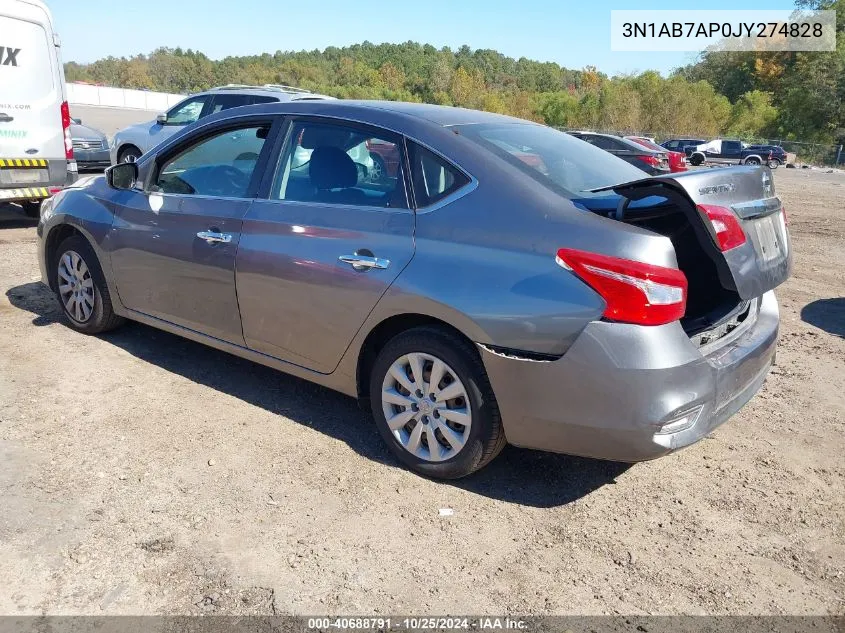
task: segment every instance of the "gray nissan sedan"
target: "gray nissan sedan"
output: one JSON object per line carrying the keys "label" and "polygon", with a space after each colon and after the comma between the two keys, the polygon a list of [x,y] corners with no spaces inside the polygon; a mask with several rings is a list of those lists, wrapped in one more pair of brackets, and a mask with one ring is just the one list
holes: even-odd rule
{"label": "gray nissan sedan", "polygon": [[38,228],[40,269],[74,330],[89,334],[104,333],[130,318],[355,396],[371,408],[379,432],[400,461],[422,475],[457,479],[490,463],[507,442],[524,447],[630,462],[659,457],[697,441],[740,409],[760,388],[775,357],[779,310],[772,290],[788,277],[792,259],[784,211],[767,167],[738,167],[648,178],[628,163],[572,136],[527,121],[464,109],[391,102],[313,101],[237,107],[199,120],[135,162],[113,166],[104,177],[89,177],[44,203]]}

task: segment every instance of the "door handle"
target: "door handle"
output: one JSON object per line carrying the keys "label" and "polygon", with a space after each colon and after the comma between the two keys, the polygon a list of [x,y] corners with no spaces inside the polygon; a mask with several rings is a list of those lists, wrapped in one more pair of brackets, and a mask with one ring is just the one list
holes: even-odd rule
{"label": "door handle", "polygon": [[343,255],[338,258],[341,262],[349,264],[357,271],[365,271],[373,268],[380,269],[387,269],[390,264],[390,260],[371,256],[354,254],[356,255]]}
{"label": "door handle", "polygon": [[195,235],[209,243],[230,243],[233,237],[231,234],[227,234],[214,231],[201,231]]}

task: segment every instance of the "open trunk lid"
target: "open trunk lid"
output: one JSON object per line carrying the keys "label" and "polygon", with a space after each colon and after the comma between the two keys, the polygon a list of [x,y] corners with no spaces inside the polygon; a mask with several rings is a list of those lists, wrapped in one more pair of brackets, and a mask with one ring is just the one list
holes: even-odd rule
{"label": "open trunk lid", "polygon": [[[647,205],[630,203],[654,196],[658,203],[660,198],[683,209],[696,233],[699,243],[716,266],[721,286],[736,292],[741,299],[748,300],[759,296],[779,285],[788,278],[791,268],[791,248],[781,201],[775,194],[773,179],[769,168],[764,166],[743,166],[738,167],[702,170],[642,179],[637,181],[593,190],[595,192],[612,190],[625,199],[614,215],[621,220],[627,213],[636,214]],[[710,205],[729,209],[736,217],[745,236],[745,242],[724,252],[720,249],[714,226],[698,205]],[[589,198],[579,201],[589,206]]]}

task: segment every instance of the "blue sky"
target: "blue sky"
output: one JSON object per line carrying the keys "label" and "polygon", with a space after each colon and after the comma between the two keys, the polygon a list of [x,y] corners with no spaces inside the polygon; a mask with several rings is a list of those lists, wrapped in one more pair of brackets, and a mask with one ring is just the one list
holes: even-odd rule
{"label": "blue sky", "polygon": [[[491,48],[510,56],[555,62],[576,70],[590,64],[611,75],[653,69],[666,73],[695,59],[695,53],[627,53],[610,51],[610,10],[615,9],[702,9],[701,1],[639,2],[616,0],[531,0],[524,2],[489,0],[296,0],[68,0],[47,0],[62,39],[64,61],[88,62],[107,55],[122,56],[149,52],[159,46],[194,48],[215,59],[227,56],[342,46],[368,40],[375,43],[412,40],[437,46]],[[763,9],[759,0],[708,0],[706,9]],[[794,0],[766,0],[765,9],[792,9]]]}

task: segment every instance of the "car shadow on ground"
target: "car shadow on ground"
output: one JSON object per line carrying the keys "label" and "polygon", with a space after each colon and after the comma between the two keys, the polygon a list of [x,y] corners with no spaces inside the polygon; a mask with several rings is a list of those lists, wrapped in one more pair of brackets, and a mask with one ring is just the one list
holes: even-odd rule
{"label": "car shadow on ground", "polygon": [[[307,426],[344,442],[363,457],[398,468],[398,464],[384,445],[369,415],[363,412],[351,398],[309,382],[142,324],[130,322],[126,326],[100,337],[143,360],[186,378]],[[551,507],[564,505],[585,496],[604,485],[613,483],[631,465],[520,449],[508,446],[497,459],[481,471],[465,479],[443,483],[495,499],[537,507]],[[32,324],[42,326],[64,321],[53,294],[41,283],[33,282],[10,288],[5,294],[12,305],[35,315]]]}
{"label": "car shadow on ground", "polygon": [[840,337],[845,338],[845,297],[838,298],[820,299],[808,304],[801,309],[801,319],[807,323]]}
{"label": "car shadow on ground", "polygon": [[0,203],[0,229],[25,228],[34,227],[38,224],[38,219],[27,216],[21,207],[12,203]]}

